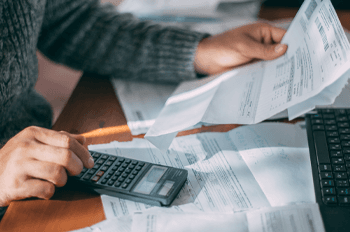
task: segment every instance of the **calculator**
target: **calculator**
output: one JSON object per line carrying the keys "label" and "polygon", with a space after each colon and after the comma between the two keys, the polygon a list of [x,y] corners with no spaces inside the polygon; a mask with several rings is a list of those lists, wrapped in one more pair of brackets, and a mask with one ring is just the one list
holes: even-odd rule
{"label": "calculator", "polygon": [[160,165],[142,161],[93,151],[89,151],[95,162],[94,167],[90,169],[84,168],[80,174],[69,178],[70,184],[78,185],[89,189],[99,194],[104,194],[151,205],[162,206],[169,206],[176,197],[187,179],[188,174],[188,170],[168,166]]}

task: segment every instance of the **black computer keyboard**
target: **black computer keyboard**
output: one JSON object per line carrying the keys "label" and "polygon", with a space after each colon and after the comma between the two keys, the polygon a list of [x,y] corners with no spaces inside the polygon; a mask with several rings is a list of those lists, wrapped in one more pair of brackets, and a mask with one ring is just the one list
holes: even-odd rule
{"label": "black computer keyboard", "polygon": [[333,205],[350,206],[350,189],[349,185],[350,171],[350,109],[319,109],[313,114],[306,114],[306,122],[308,138],[310,150],[310,157],[312,161],[313,176],[316,193],[321,192],[317,194],[322,202],[327,205]]}

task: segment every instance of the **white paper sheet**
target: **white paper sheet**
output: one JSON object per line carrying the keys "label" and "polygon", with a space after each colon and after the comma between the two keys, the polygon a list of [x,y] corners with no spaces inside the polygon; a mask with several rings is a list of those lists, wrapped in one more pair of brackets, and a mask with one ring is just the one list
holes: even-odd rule
{"label": "white paper sheet", "polygon": [[[189,172],[188,181],[172,205],[177,206],[185,212],[189,210],[189,204],[193,203],[199,210],[206,212],[229,212],[269,206],[275,206],[305,202],[315,202],[310,164],[305,131],[297,125],[278,123],[262,123],[257,125],[245,126],[223,133],[204,133],[180,137],[176,138],[167,153],[163,154],[145,139],[135,139],[131,142],[113,142],[108,144],[90,145],[89,149],[111,154],[118,155],[150,162],[172,166],[186,168]],[[146,210],[152,206],[107,196],[102,196],[102,200],[106,217],[111,218],[129,215],[134,212]],[[274,179],[275,174],[280,176]],[[288,186],[289,182],[293,186]]]}
{"label": "white paper sheet", "polygon": [[266,208],[259,210],[252,210],[245,213],[227,214],[217,214],[203,213],[199,214],[177,213],[138,213],[133,216],[132,232],[185,232],[189,231],[194,232],[210,232],[214,231],[227,232],[259,232],[274,231],[293,232],[297,231],[310,232],[325,232],[318,205],[316,204],[303,204],[305,205],[286,206],[282,207]]}
{"label": "white paper sheet", "polygon": [[[177,132],[185,129],[200,122],[215,124],[250,124],[257,123],[269,118],[282,111],[314,97],[327,87],[335,82],[347,72],[350,66],[350,46],[332,5],[329,0],[306,0],[302,5],[282,41],[288,45],[288,50],[284,56],[272,61],[263,61],[221,75],[221,83],[207,83],[200,89],[207,89],[206,93],[193,88],[193,82],[183,82],[167,101],[163,109],[153,125],[149,130],[145,137],[162,151],[166,151]],[[306,109],[301,108],[294,111],[294,117],[304,114]],[[339,94],[343,86],[337,91],[331,91],[336,94],[334,98]]]}

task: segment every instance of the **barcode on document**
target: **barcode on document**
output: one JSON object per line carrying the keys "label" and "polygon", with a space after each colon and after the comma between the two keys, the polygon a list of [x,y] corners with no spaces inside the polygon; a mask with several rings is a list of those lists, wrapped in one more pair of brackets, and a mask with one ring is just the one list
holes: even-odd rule
{"label": "barcode on document", "polygon": [[305,14],[308,19],[309,21],[314,11],[317,7],[317,4],[315,0],[311,0],[311,1],[308,6],[305,12]]}
{"label": "barcode on document", "polygon": [[326,34],[324,30],[324,28],[321,23],[318,17],[317,17],[315,21],[320,34],[321,35],[324,47],[324,49],[326,52],[329,47],[329,45]]}

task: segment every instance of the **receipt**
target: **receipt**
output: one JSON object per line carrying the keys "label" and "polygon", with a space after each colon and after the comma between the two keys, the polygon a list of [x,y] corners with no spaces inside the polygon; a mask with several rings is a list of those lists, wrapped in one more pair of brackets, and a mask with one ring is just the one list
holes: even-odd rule
{"label": "receipt", "polygon": [[[148,131],[145,137],[162,151],[166,151],[178,131],[185,130],[191,126],[201,122],[212,124],[255,124],[267,119],[287,109],[291,109],[288,116],[292,119],[303,114],[317,105],[331,104],[344,86],[348,76],[347,72],[350,66],[350,45],[338,19],[330,0],[306,0],[303,4],[290,26],[282,41],[289,46],[285,55],[275,60],[269,61],[263,61],[228,72],[200,86],[201,91],[193,82],[185,82],[181,83],[166,103],[153,125]],[[318,99],[317,103],[309,102],[305,105],[297,105],[306,102],[322,92],[326,88],[332,85],[337,88],[331,90],[328,99]]]}

